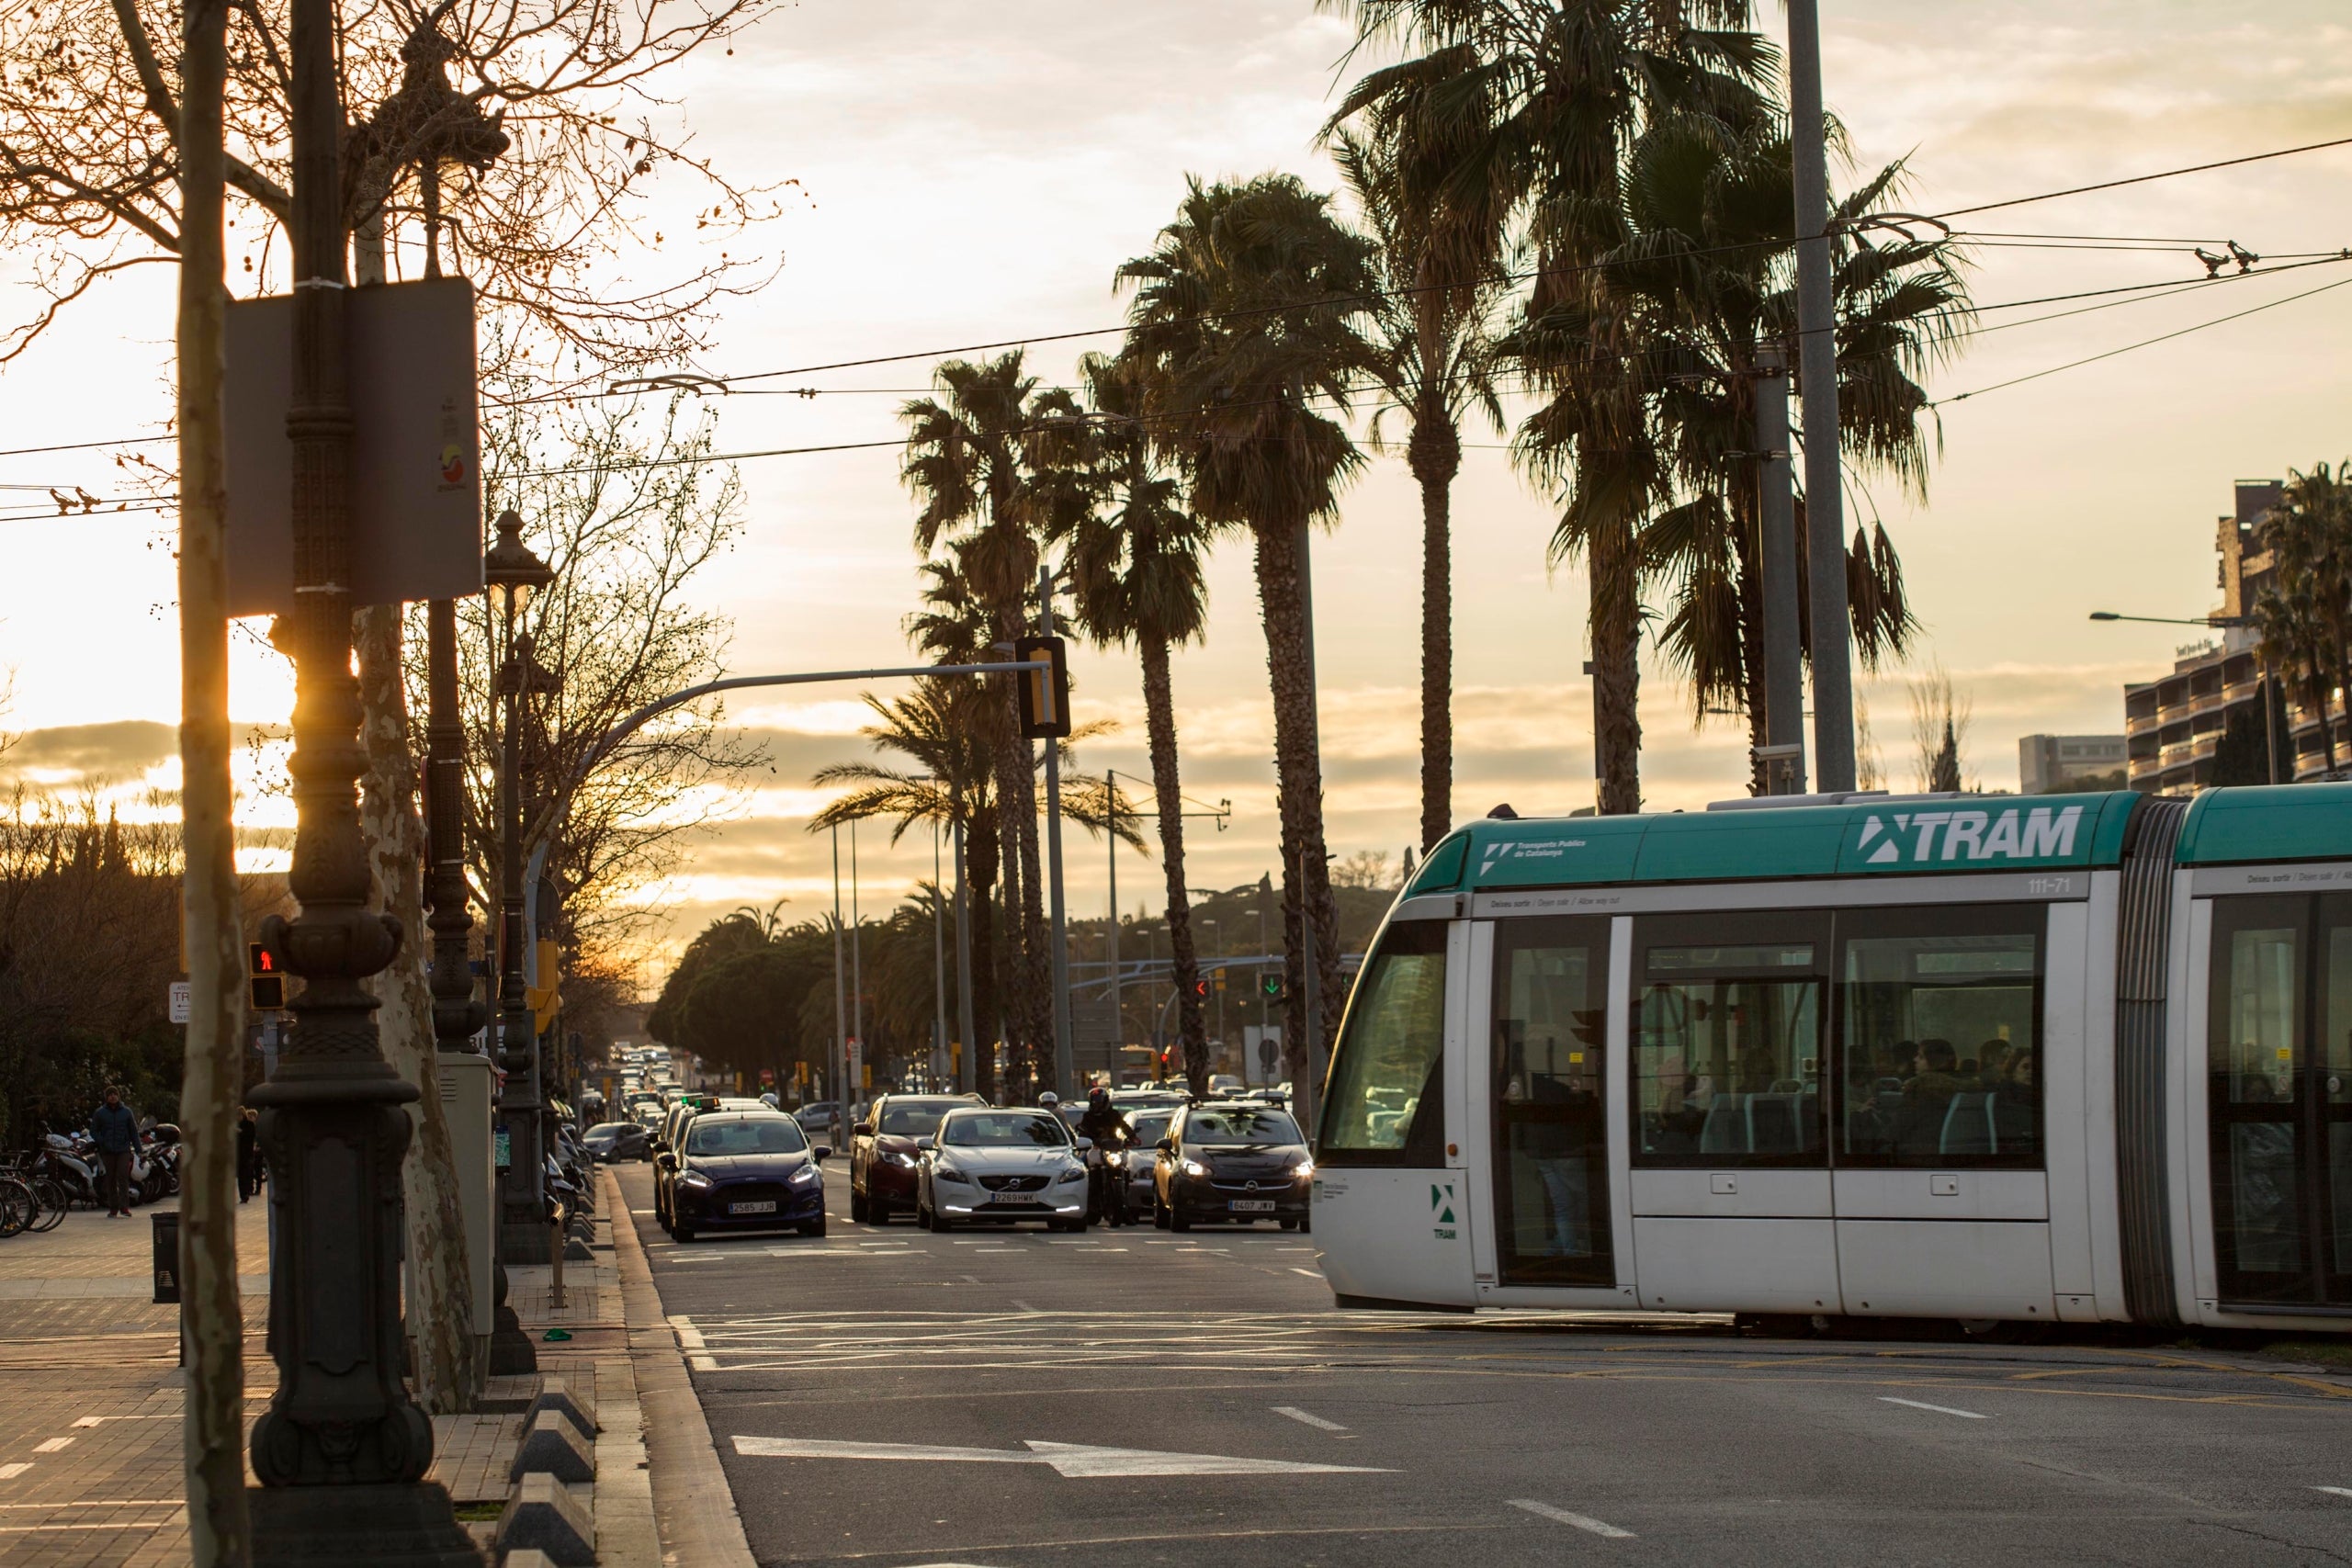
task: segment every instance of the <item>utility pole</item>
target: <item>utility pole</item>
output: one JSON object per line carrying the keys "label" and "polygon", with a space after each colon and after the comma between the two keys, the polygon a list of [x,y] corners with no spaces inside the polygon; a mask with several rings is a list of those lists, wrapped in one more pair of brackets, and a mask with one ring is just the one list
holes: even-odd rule
{"label": "utility pole", "polygon": [[1752,374],[1746,378],[1752,398],[1752,423],[1759,491],[1766,742],[1759,751],[1767,795],[1795,795],[1805,793],[1802,654],[1790,461],[1786,355],[1776,347],[1758,350]]}
{"label": "utility pole", "polygon": [[965,865],[965,827],[960,819],[953,827],[956,873],[955,894],[958,987],[958,1025],[960,1040],[956,1066],[957,1090],[965,1094],[975,1092],[977,1043],[975,1039],[972,992],[971,936]]}
{"label": "utility pole", "polygon": [[1105,770],[1106,789],[1108,897],[1107,959],[1111,980],[1110,993],[1115,1047],[1123,1048],[1125,1043],[1119,953],[1120,929],[1116,881],[1117,829],[1119,817],[1115,770]]}
{"label": "utility pole", "polygon": [[264,922],[263,943],[305,987],[291,1003],[296,1023],[271,1081],[254,1089],[281,1248],[271,1276],[271,1348],[278,1384],[254,1427],[249,1456],[261,1487],[251,1502],[256,1562],[307,1560],[478,1565],[481,1560],[441,1486],[422,1482],[433,1458],[434,1427],[405,1389],[400,1292],[403,1224],[400,1168],[412,1131],[405,1105],[420,1094],[383,1057],[372,998],[360,983],[390,964],[403,936],[396,921],[369,910],[370,883],[356,795],[365,762],[352,654],[350,487],[352,427],[345,330],[346,265],[340,149],[345,128],[338,82],[334,0],[294,0],[290,16],[293,335],[289,435],[296,608],[288,618],[298,681],[291,772],[299,824],[288,881],[300,912]]}
{"label": "utility pole", "polygon": [[[1058,1096],[1074,1092],[1075,1070],[1069,979],[1061,823],[1059,743],[1054,737],[1046,737],[1046,799],[1047,878],[1050,905],[1054,1042],[1053,1088]],[[1051,637],[1055,633],[1052,572],[1041,564],[1038,579],[1041,634]]]}
{"label": "utility pole", "polygon": [[1808,588],[1812,637],[1815,775],[1821,791],[1854,790],[1856,768],[1840,466],[1838,392],[1819,34],[1818,0],[1788,0],[1788,69],[1791,95],[1802,390],[1807,505]]}
{"label": "utility pole", "polygon": [[845,1092],[835,1101],[840,1108],[838,1120],[847,1123],[851,1119],[852,1096],[863,1086],[865,1046],[863,1032],[862,955],[862,915],[860,911],[856,823],[854,818],[850,824],[851,875],[850,987],[851,1007],[850,1043],[852,1048],[846,1063]]}
{"label": "utility pole", "polygon": [[837,823],[831,829],[833,891],[833,971],[836,1019],[836,1031],[829,1070],[833,1089],[832,1136],[834,1148],[845,1147],[843,1114],[845,1093],[842,1087],[845,1077],[847,1055],[846,1014],[843,987],[842,940],[839,830]]}
{"label": "utility pole", "polygon": [[944,973],[944,893],[941,852],[942,830],[934,821],[934,875],[932,899],[934,916],[934,998],[935,1009],[933,1049],[926,1078],[934,1089],[944,1070],[947,1050],[947,1018]]}

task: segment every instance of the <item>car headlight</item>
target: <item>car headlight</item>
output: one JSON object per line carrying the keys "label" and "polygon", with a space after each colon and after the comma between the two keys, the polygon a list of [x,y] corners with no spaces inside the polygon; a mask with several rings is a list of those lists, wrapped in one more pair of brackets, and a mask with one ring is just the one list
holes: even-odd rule
{"label": "car headlight", "polygon": [[1210,1174],[1206,1166],[1196,1160],[1187,1158],[1181,1162],[1181,1169],[1184,1175],[1195,1177],[1204,1177]]}
{"label": "car headlight", "polygon": [[917,1162],[914,1156],[906,1153],[893,1151],[883,1156],[885,1162],[909,1168],[914,1168]]}
{"label": "car headlight", "polygon": [[811,1165],[802,1165],[789,1173],[787,1179],[795,1182],[808,1183],[820,1180],[820,1177],[817,1168]]}
{"label": "car headlight", "polygon": [[677,1179],[681,1185],[701,1189],[709,1187],[713,1185],[711,1179],[700,1171],[690,1169],[680,1174]]}
{"label": "car headlight", "polygon": [[1291,1168],[1290,1174],[1295,1178],[1304,1179],[1312,1177],[1315,1169],[1315,1164],[1311,1157],[1302,1159]]}
{"label": "car headlight", "polygon": [[968,1179],[955,1168],[942,1164],[933,1164],[933,1174],[935,1179],[962,1184],[968,1184]]}
{"label": "car headlight", "polygon": [[1057,1183],[1067,1183],[1083,1180],[1086,1175],[1085,1168],[1081,1166],[1074,1166],[1061,1170],[1056,1179]]}

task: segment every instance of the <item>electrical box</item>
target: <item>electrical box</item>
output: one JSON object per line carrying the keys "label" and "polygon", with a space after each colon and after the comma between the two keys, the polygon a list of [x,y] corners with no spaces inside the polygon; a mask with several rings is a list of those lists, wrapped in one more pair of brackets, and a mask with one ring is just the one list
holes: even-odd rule
{"label": "electrical box", "polygon": [[457,1167],[466,1235],[474,1334],[485,1337],[492,1333],[495,1309],[492,1251],[496,1193],[492,1131],[493,1067],[488,1057],[470,1054],[436,1053],[442,1105]]}

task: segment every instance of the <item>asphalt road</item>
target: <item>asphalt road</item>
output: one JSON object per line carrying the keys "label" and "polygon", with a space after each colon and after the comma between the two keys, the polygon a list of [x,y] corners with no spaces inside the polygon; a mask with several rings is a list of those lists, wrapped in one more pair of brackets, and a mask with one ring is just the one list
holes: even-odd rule
{"label": "asphalt road", "polygon": [[1724,1325],[1544,1314],[1426,1317],[1335,1311],[1308,1238],[1272,1229],[1092,1229],[1084,1237],[854,1225],[843,1169],[829,1174],[830,1235],[671,1243],[652,1223],[647,1168],[628,1167],[621,1178],[758,1561],[881,1565],[1170,1564],[1686,1564],[2352,1563],[2352,1379],[2249,1356],[2084,1344],[2020,1348],[1939,1343],[1781,1341],[1736,1337]]}

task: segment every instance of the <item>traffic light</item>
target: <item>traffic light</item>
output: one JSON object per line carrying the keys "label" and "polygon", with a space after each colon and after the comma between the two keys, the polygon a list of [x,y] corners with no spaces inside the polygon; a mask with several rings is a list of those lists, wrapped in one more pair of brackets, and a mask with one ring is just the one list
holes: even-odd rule
{"label": "traffic light", "polygon": [[284,975],[278,970],[274,954],[261,942],[249,942],[249,1000],[251,1008],[256,1011],[284,1010],[287,1004]]}
{"label": "traffic light", "polygon": [[1193,987],[1196,997],[1205,998],[1210,993],[1210,982],[1205,978],[1200,978],[1196,980]]}
{"label": "traffic light", "polygon": [[1267,972],[1261,975],[1260,981],[1261,995],[1267,1002],[1278,1002],[1283,1000],[1285,990],[1284,977],[1279,973]]}
{"label": "traffic light", "polygon": [[1067,738],[1071,732],[1065,640],[1059,637],[1026,636],[1015,640],[1016,657],[1020,661],[1046,660],[1051,668],[1021,671],[1019,705],[1023,737],[1029,739]]}

